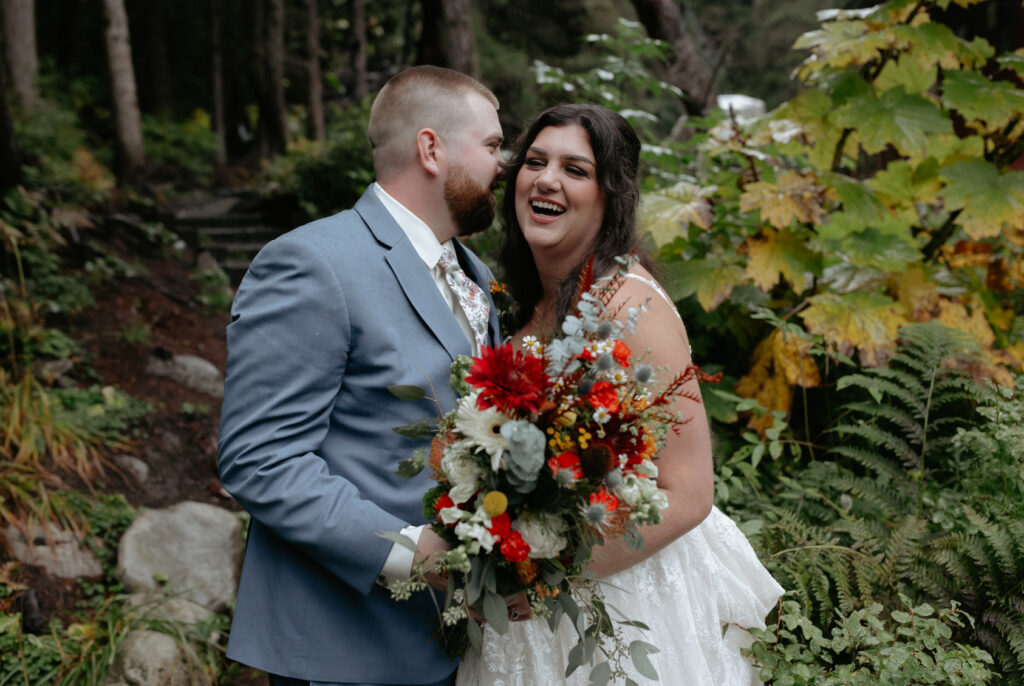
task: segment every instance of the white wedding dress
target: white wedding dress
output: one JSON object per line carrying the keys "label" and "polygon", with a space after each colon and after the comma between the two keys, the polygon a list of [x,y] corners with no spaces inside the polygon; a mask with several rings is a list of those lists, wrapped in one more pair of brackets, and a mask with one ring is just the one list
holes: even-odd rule
{"label": "white wedding dress", "polygon": [[[607,604],[619,610],[628,619],[643,622],[651,631],[623,627],[627,643],[637,637],[660,649],[648,657],[660,676],[657,683],[639,675],[628,658],[624,662],[633,680],[640,684],[660,683],[666,686],[746,686],[760,683],[754,665],[739,651],[753,640],[743,627],[764,628],[764,619],[784,591],[761,564],[745,536],[730,518],[714,507],[704,522],[653,556],[628,569],[607,578],[601,589]],[[569,620],[563,617],[557,634],[552,634],[545,620],[511,622],[508,633],[501,636],[486,626],[481,655],[470,649],[459,667],[456,686],[586,686],[592,665],[583,665],[568,678],[563,678],[569,652],[578,637]],[[622,619],[609,608],[613,618]]]}

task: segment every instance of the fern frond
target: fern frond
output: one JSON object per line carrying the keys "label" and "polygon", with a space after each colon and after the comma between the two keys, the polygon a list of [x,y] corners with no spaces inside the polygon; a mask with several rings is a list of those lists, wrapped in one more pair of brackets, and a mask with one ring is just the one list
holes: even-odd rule
{"label": "fern frond", "polygon": [[900,382],[883,378],[893,370],[881,368],[870,369],[870,374],[853,374],[842,377],[837,386],[838,390],[842,390],[850,386],[856,386],[873,393],[891,396],[903,402],[907,407],[912,408],[918,412],[919,416],[923,416],[925,407],[921,399],[924,394],[924,388],[918,379],[909,375],[900,375]]}
{"label": "fern frond", "polygon": [[829,429],[828,432],[841,435],[851,435],[861,438],[872,445],[883,446],[891,450],[907,468],[917,468],[920,464],[920,454],[908,443],[901,437],[872,424],[847,424],[838,425]]}
{"label": "fern frond", "polygon": [[887,420],[911,436],[913,444],[920,445],[924,440],[924,427],[919,419],[904,410],[899,406],[861,402],[854,402],[843,406],[845,410],[862,415],[866,417],[879,418]]}

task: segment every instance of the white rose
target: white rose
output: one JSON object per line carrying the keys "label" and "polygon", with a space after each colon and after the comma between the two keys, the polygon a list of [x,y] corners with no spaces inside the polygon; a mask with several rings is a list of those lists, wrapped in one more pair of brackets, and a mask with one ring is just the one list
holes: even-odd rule
{"label": "white rose", "polygon": [[518,531],[524,540],[530,547],[529,558],[542,559],[555,557],[568,543],[563,535],[564,529],[564,524],[559,518],[548,515],[538,515],[532,517],[519,519],[512,523],[512,529]]}
{"label": "white rose", "polygon": [[457,507],[447,507],[441,509],[438,514],[442,522],[447,525],[462,521],[466,514],[464,511]]}
{"label": "white rose", "polygon": [[452,482],[453,488],[449,491],[449,495],[456,504],[464,503],[476,492],[478,484],[483,476],[482,471],[474,461],[466,458],[459,452],[450,449],[445,452],[441,462],[441,468],[446,477]]}
{"label": "white rose", "polygon": [[628,474],[622,481],[613,491],[616,496],[631,507],[636,505],[639,501],[641,496],[641,492],[637,477],[633,474]]}
{"label": "white rose", "polygon": [[489,532],[483,524],[476,522],[468,521],[457,524],[455,528],[455,533],[458,538],[466,543],[467,551],[472,555],[476,555],[482,549],[490,553],[497,538]]}
{"label": "white rose", "polygon": [[658,477],[658,468],[652,460],[644,459],[641,463],[637,465],[635,469],[636,473],[642,476],[645,476],[652,479]]}

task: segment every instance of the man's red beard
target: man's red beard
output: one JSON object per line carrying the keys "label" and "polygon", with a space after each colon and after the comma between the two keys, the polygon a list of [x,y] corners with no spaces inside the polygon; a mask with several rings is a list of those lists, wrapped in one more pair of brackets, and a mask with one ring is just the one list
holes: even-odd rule
{"label": "man's red beard", "polygon": [[458,229],[458,236],[468,236],[489,228],[495,216],[495,199],[492,191],[476,182],[462,165],[455,164],[449,170],[444,189],[446,203]]}

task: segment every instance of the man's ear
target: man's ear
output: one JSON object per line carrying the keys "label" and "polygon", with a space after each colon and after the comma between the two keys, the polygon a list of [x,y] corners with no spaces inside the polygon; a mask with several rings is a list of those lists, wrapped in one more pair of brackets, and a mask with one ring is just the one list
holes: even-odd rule
{"label": "man's ear", "polygon": [[416,136],[417,152],[417,161],[430,175],[440,175],[446,160],[446,151],[443,141],[433,129],[426,128],[419,131]]}

